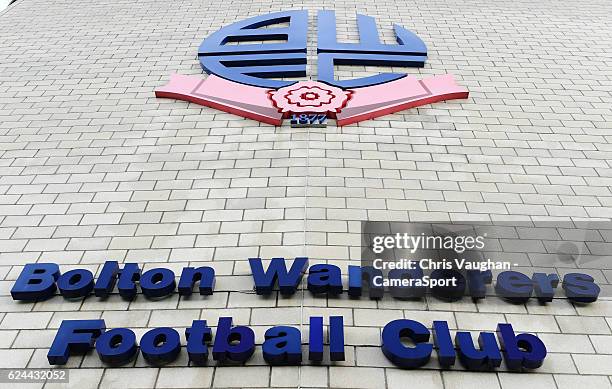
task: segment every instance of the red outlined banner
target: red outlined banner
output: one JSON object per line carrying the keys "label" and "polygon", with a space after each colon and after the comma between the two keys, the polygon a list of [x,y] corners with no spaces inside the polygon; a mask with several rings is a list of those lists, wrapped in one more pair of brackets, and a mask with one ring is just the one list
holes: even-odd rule
{"label": "red outlined banner", "polygon": [[172,74],[169,83],[155,90],[156,97],[171,98],[188,101],[273,125],[281,125],[283,119],[294,113],[324,113],[337,120],[338,126],[351,124],[419,106],[447,100],[468,98],[469,92],[465,88],[456,84],[452,75],[440,75],[419,80],[412,76],[407,76],[397,80],[373,86],[343,90],[318,81],[300,81],[292,85],[276,90],[252,86],[229,81],[212,74],[205,79],[195,76]]}

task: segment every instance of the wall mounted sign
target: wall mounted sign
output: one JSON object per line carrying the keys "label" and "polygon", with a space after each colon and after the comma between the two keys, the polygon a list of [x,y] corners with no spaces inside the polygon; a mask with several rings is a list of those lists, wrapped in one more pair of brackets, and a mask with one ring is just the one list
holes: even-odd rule
{"label": "wall mounted sign", "polygon": [[[91,271],[83,268],[76,268],[62,274],[57,263],[33,263],[25,265],[10,291],[13,300],[36,301],[55,297],[57,290],[65,298],[85,298],[93,294],[101,298],[109,297],[116,287],[120,296],[127,300],[133,300],[137,295],[138,285],[145,297],[154,299],[169,296],[177,290],[180,296],[190,296],[197,283],[200,296],[214,294],[215,271],[212,267],[204,266],[197,268],[185,267],[178,278],[172,270],[165,268],[154,268],[143,272],[137,263],[120,264],[116,261],[106,261],[96,279]],[[301,284],[304,273],[308,272],[307,288],[313,295],[334,296],[347,292],[351,298],[367,297],[371,299],[381,299],[387,291],[393,298],[423,298],[427,289],[421,285],[377,285],[377,279],[382,277],[383,273],[372,266],[348,265],[348,285],[344,285],[341,268],[330,264],[316,264],[308,267],[308,258],[298,256],[289,267],[285,258],[272,258],[266,270],[260,258],[249,258],[255,292],[259,295],[270,295],[276,288],[284,296],[294,295]],[[531,276],[515,271],[505,271],[497,274],[494,290],[497,296],[512,303],[525,303],[534,296],[541,304],[552,301],[560,280],[556,274],[535,273]],[[493,280],[492,271],[468,270],[465,277],[457,271],[436,270],[430,274],[432,279],[444,280],[456,277],[459,281],[453,286],[430,287],[431,295],[446,301],[459,301],[465,296],[478,300],[486,298],[486,290]],[[567,299],[573,302],[587,304],[597,300],[601,290],[592,276],[584,273],[566,273],[563,278],[562,289]],[[391,279],[402,280],[408,278],[423,277],[423,273],[417,269],[399,271]]]}
{"label": "wall mounted sign", "polygon": [[[429,362],[435,345],[440,366],[446,369],[456,364],[456,357],[467,370],[483,371],[500,367],[503,359],[510,370],[534,369],[542,366],[547,354],[546,346],[537,336],[527,333],[515,334],[511,324],[499,323],[497,327],[497,336],[492,332],[480,332],[478,336],[479,347],[475,346],[470,331],[457,331],[453,342],[447,321],[433,321],[433,332],[421,322],[407,319],[401,319],[388,322],[382,330],[381,351],[390,361],[400,368],[419,368]],[[149,330],[141,337],[137,346],[135,332],[127,328],[106,329],[105,321],[101,319],[88,320],[63,320],[47,354],[49,365],[65,365],[71,355],[85,353],[95,348],[100,359],[105,363],[112,366],[124,365],[134,360],[140,351],[149,364],[156,366],[174,362],[181,352],[180,334],[176,329],[169,327],[160,327]],[[245,363],[253,356],[256,347],[254,330],[248,326],[232,326],[233,317],[219,317],[214,338],[206,320],[193,320],[191,327],[184,330],[187,340],[186,349],[190,363],[196,366],[206,365],[209,359],[208,345],[212,345],[212,359],[219,363]],[[343,316],[329,316],[328,337],[324,336],[324,318],[320,316],[310,316],[307,339],[308,361],[321,364],[326,353],[330,362],[345,360]],[[302,365],[302,333],[298,327],[286,326],[275,326],[266,330],[261,348],[264,360],[271,365]],[[415,342],[414,348],[407,346],[401,341],[407,338]],[[324,347],[324,338],[328,338],[328,347]]]}
{"label": "wall mounted sign", "polygon": [[[294,10],[253,17],[227,26],[214,33],[201,43],[198,53],[201,66],[210,76],[205,79],[195,76],[172,74],[169,83],[155,90],[156,96],[184,100],[274,125],[281,125],[283,118],[290,118],[293,126],[325,126],[327,117],[335,119],[339,127],[418,106],[451,99],[468,98],[468,91],[455,83],[451,75],[432,76],[421,80],[404,73],[384,73],[372,76],[343,80],[335,78],[334,66],[343,65],[398,67],[423,67],[427,58],[427,47],[417,35],[395,24],[396,44],[384,44],[380,42],[374,18],[358,14],[359,43],[337,43],[334,11],[318,11],[317,81],[286,81],[278,78],[305,77],[307,60],[308,10]],[[273,41],[280,40],[284,43],[247,43]],[[285,23],[287,27],[272,27]]]}
{"label": "wall mounted sign", "polygon": [[[479,332],[479,348],[475,347],[470,332],[457,331],[453,342],[448,323],[444,321],[433,322],[433,342],[429,342],[432,332],[424,325],[414,320],[402,319],[389,322],[382,330],[381,350],[390,361],[401,368],[418,368],[428,363],[435,346],[441,368],[453,367],[457,359],[469,370],[487,370],[499,367],[504,359],[508,368],[516,370],[539,368],[547,355],[545,344],[536,336],[526,333],[516,334],[509,323],[498,323],[497,333]],[[10,292],[15,300],[35,301],[53,297],[57,289],[67,299],[87,298],[92,293],[99,297],[107,297],[116,287],[123,299],[132,300],[137,296],[137,282],[146,298],[158,299],[174,293],[177,285],[174,272],[165,268],[153,268],[143,273],[136,263],[125,263],[122,268],[114,261],[106,261],[96,281],[88,269],[74,269],[62,274],[55,263],[26,264]],[[181,350],[180,335],[176,329],[168,327],[155,328],[146,332],[137,344],[135,332],[127,328],[107,329],[104,320],[63,320],[46,357],[51,365],[65,365],[72,354],[86,352],[95,347],[99,358],[108,365],[123,365],[131,361],[141,352],[145,360],[152,365],[161,365],[175,361]],[[289,266],[283,258],[273,258],[266,270],[260,257],[249,259],[256,293],[263,296],[272,293],[276,286],[282,295],[295,294],[308,268],[307,289],[314,294],[335,295],[343,292],[340,269],[333,265],[319,264],[308,267],[308,259],[300,257]],[[185,330],[189,360],[195,365],[205,365],[209,358],[208,345],[212,345],[212,358],[219,363],[230,362],[245,362],[251,358],[256,348],[254,332],[249,326],[233,326],[231,317],[220,317],[217,324],[214,342],[212,331],[205,320],[196,320]],[[345,361],[344,326],[342,316],[329,316],[328,337],[324,336],[323,316],[311,316],[308,322],[308,361],[323,362],[325,352],[329,353],[329,361]],[[264,359],[270,365],[298,365],[302,363],[302,335],[298,327],[276,326],[267,330],[261,347]],[[200,295],[213,295],[215,271],[210,267],[185,267],[178,281],[179,295],[191,295],[194,287],[198,282]],[[590,290],[589,301],[596,301],[599,289],[587,275],[576,274],[566,279],[567,284],[564,288],[568,297],[577,290],[583,299]],[[361,296],[362,267],[353,266],[349,273],[349,294],[354,297]],[[511,277],[497,277],[503,288],[523,293],[527,284],[516,273]],[[538,280],[535,276],[528,294],[521,296],[527,299],[534,293],[540,300]],[[414,348],[402,344],[402,338],[410,338],[415,344]],[[324,348],[324,338],[328,338],[329,347]]]}
{"label": "wall mounted sign", "polygon": [[[535,369],[542,365],[547,354],[546,346],[537,336],[527,333],[516,334],[510,323],[498,323],[496,332],[479,332],[477,347],[470,332],[456,331],[453,341],[447,321],[433,321],[431,331],[423,324],[408,318],[388,322],[382,330],[381,351],[392,363],[402,368],[418,368],[428,363],[435,347],[440,365],[444,369],[453,366],[457,358],[467,370],[489,370],[499,367],[503,361],[512,370]],[[142,272],[138,264],[106,261],[96,280],[90,270],[76,268],[62,274],[56,263],[33,263],[25,265],[10,292],[14,300],[36,301],[55,297],[57,289],[64,298],[74,299],[87,298],[92,294],[101,298],[108,297],[117,288],[120,296],[127,300],[136,299],[138,284],[145,298],[156,300],[172,295],[177,288],[177,277],[171,269],[155,268]],[[137,345],[135,332],[127,328],[107,329],[103,319],[89,320],[63,320],[47,355],[49,365],[65,365],[72,354],[86,352],[95,347],[99,358],[108,365],[123,365],[133,360],[140,351],[147,362],[153,365],[161,365],[175,361],[181,351],[180,335],[176,329],[169,327],[154,328],[144,334]],[[307,271],[307,288],[313,295],[334,296],[347,291],[353,299],[362,296],[363,280],[373,280],[372,268],[349,266],[348,291],[343,285],[341,268],[328,264],[316,264],[309,267],[307,257],[297,257],[289,266],[284,258],[273,258],[265,269],[261,258],[249,258],[256,295],[268,295],[277,290],[284,296],[295,295]],[[196,320],[185,331],[189,360],[194,365],[205,365],[209,358],[208,345],[212,345],[212,358],[219,363],[248,361],[256,349],[254,332],[249,326],[233,326],[231,317],[221,317],[218,321],[213,342],[212,330],[205,320]],[[513,303],[526,301],[534,295],[541,304],[551,301],[559,279],[553,274],[536,273],[531,277],[519,272],[507,271],[497,275],[496,294]],[[330,362],[345,360],[344,325],[343,316],[330,316],[326,338],[324,334],[323,316],[311,316],[308,328],[308,361],[324,361],[324,349]],[[261,348],[265,362],[273,365],[300,365],[302,361],[302,336],[300,328],[282,325],[268,328]],[[215,272],[212,267],[204,266],[199,268],[185,267],[178,278],[178,294],[189,297],[197,283],[200,295],[214,294]],[[562,288],[570,301],[586,304],[597,300],[600,289],[590,275],[570,272],[564,276]],[[443,289],[433,295],[445,299],[459,299],[467,289],[467,295],[474,299],[486,298],[479,291],[491,283],[491,271],[474,270],[456,287],[462,291]],[[369,298],[376,299],[383,296],[380,290],[370,288]],[[406,346],[401,340],[408,337],[415,346]],[[324,348],[324,339],[328,339],[328,347]]]}

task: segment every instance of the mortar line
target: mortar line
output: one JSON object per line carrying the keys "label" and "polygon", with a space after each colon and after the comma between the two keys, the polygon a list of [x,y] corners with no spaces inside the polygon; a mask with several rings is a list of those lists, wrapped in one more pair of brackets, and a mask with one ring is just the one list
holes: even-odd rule
{"label": "mortar line", "polygon": [[[303,256],[307,257],[307,204],[309,180],[309,170],[310,128],[306,127],[306,160],[304,188],[303,197],[304,195],[303,224]],[[304,311],[305,291],[303,283],[304,283],[304,277],[302,277],[301,286],[300,313],[300,337],[303,333],[304,319]],[[297,388],[301,389],[302,369],[301,363],[298,367],[298,381]],[[300,338],[300,344],[303,342]]]}

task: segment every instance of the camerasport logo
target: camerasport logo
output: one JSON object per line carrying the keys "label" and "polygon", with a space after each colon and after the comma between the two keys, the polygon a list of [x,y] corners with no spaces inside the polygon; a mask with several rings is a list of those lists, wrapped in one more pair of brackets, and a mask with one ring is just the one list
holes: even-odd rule
{"label": "camerasport logo", "polygon": [[441,75],[420,79],[404,73],[385,73],[353,79],[337,79],[334,68],[342,65],[405,68],[423,67],[427,58],[427,48],[418,36],[398,25],[394,26],[397,44],[383,44],[380,40],[374,18],[357,14],[359,43],[341,43],[337,41],[335,15],[333,11],[318,11],[317,62],[317,81],[290,81],[286,79],[307,76],[308,10],[294,10],[253,17],[224,27],[204,40],[199,47],[198,55],[201,66],[209,76],[204,79],[200,77],[172,74],[168,83],[155,91],[157,97],[178,99],[188,101],[273,125],[281,125],[283,119],[291,119],[292,126],[325,126],[328,118],[335,119],[338,126],[342,126],[427,104],[446,100],[468,98],[468,91],[455,83],[453,75]]}

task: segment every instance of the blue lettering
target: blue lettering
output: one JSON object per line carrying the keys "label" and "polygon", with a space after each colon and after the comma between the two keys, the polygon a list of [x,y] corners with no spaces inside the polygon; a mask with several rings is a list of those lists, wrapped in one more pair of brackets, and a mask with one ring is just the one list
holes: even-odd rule
{"label": "blue lettering", "polygon": [[333,295],[337,295],[343,293],[343,288],[340,268],[334,265],[320,264],[310,266],[307,282],[307,289],[314,294],[328,293]]}
{"label": "blue lettering", "polygon": [[267,330],[265,334],[265,340],[262,346],[263,357],[270,365],[298,365],[302,362],[301,339],[301,335],[300,330],[294,327],[284,326],[277,326]]}
{"label": "blue lettering", "polygon": [[140,344],[141,351],[145,360],[154,365],[160,365],[172,362],[177,358],[181,348],[180,339],[180,335],[175,329],[167,327],[159,327],[151,330],[145,333],[141,339]]}
{"label": "blue lettering", "polygon": [[57,286],[61,295],[67,298],[76,298],[89,296],[94,287],[94,276],[89,270],[83,269],[75,269],[62,274],[57,281]]}
{"label": "blue lettering", "polygon": [[291,295],[295,293],[305,271],[308,265],[308,259],[303,257],[299,257],[294,260],[290,270],[287,272],[286,262],[284,258],[273,258],[268,267],[267,271],[264,271],[261,258],[250,258],[249,261],[255,286],[255,290],[258,295],[267,295],[272,293],[275,283],[278,282],[279,288],[282,295]]}
{"label": "blue lettering", "polygon": [[314,316],[310,317],[309,324],[309,361],[317,361],[319,362],[323,360],[324,334],[323,333],[323,317]]}
{"label": "blue lettering", "polygon": [[448,285],[437,285],[431,288],[432,294],[436,297],[444,301],[453,302],[462,299],[465,293],[466,285],[466,281],[462,274],[456,270],[448,269],[438,269],[431,272],[431,279],[445,280],[456,280],[455,285],[449,282]]}
{"label": "blue lettering", "polygon": [[105,332],[96,340],[95,344],[96,350],[100,359],[107,364],[116,366],[125,364],[132,360],[138,352],[135,333],[131,330],[126,328],[116,328]]}
{"label": "blue lettering", "polygon": [[137,263],[126,263],[124,267],[120,272],[119,279],[117,286],[120,296],[127,300],[131,300],[136,297],[137,291],[136,284],[135,282],[139,280],[141,271]]}
{"label": "blue lettering", "polygon": [[498,275],[495,287],[496,292],[499,296],[508,300],[514,303],[524,303],[531,297],[533,290],[533,281],[527,276],[519,272],[511,271],[504,271]]}
{"label": "blue lettering", "polygon": [[532,276],[534,287],[535,294],[537,298],[541,303],[548,302],[552,301],[555,293],[555,289],[559,282],[559,278],[556,274],[534,273]]}
{"label": "blue lettering", "polygon": [[472,270],[468,270],[466,273],[468,289],[470,296],[474,300],[482,299],[486,297],[486,285],[491,284],[492,282],[492,272],[489,270],[484,271]]}
{"label": "blue lettering", "polygon": [[457,346],[460,360],[465,367],[470,370],[485,370],[500,366],[502,360],[500,351],[496,341],[494,333],[481,332],[478,339],[480,350],[476,349],[473,343],[470,332],[456,332],[455,341]]}
{"label": "blue lettering", "polygon": [[255,349],[255,342],[254,333],[252,329],[246,326],[238,326],[232,327],[232,317],[220,317],[218,322],[217,331],[213,348],[213,359],[223,362],[227,360],[238,362],[245,362],[251,357]]}
{"label": "blue lettering", "polygon": [[178,287],[179,294],[183,296],[190,296],[192,293],[193,287],[199,280],[199,291],[200,295],[212,295],[215,281],[215,272],[213,268],[209,267],[201,267],[197,268],[189,267],[185,267],[182,271]]}
{"label": "blue lettering", "polygon": [[119,270],[118,261],[106,261],[103,266],[98,278],[94,286],[94,292],[95,296],[100,297],[108,297],[112,292],[115,286],[116,281]]}
{"label": "blue lettering", "polygon": [[600,287],[594,282],[594,278],[587,274],[579,273],[569,273],[564,276],[562,286],[568,299],[573,302],[582,303],[590,303],[596,301],[600,292]]}
{"label": "blue lettering", "polygon": [[445,367],[451,366],[455,364],[456,355],[447,321],[433,321],[434,343],[438,350],[438,360],[441,365]]}
{"label": "blue lettering", "polygon": [[[426,287],[422,285],[418,286],[395,286],[389,288],[390,293],[394,298],[401,299],[411,299],[424,297],[426,292]],[[400,280],[403,279],[422,279],[424,275],[422,268],[417,266],[413,269],[394,269],[389,271],[388,278]]]}
{"label": "blue lettering", "polygon": [[176,287],[175,276],[174,272],[169,269],[161,268],[154,268],[143,273],[140,278],[140,286],[144,295],[149,298],[160,298],[172,294]]}
{"label": "blue lettering", "polygon": [[[429,340],[430,334],[429,330],[422,324],[413,320],[403,319],[400,319],[389,322],[383,329],[382,336],[382,350],[384,354],[391,362],[400,367],[405,368],[417,368],[424,365],[429,361],[433,349],[433,345],[424,343]],[[408,347],[402,344],[401,339],[408,338],[416,344],[414,347]]]}
{"label": "blue lettering", "polygon": [[341,316],[330,316],[329,336],[330,344],[330,361],[345,361],[345,353],[343,317]]}
{"label": "blue lettering", "polygon": [[11,295],[14,300],[34,301],[49,298],[54,295],[56,288],[55,282],[60,274],[58,265],[54,263],[35,263],[25,265],[19,276],[11,290]]}
{"label": "blue lettering", "polygon": [[506,365],[511,369],[517,370],[522,368],[535,369],[542,365],[547,354],[546,348],[543,342],[537,337],[531,334],[526,333],[515,335],[511,324],[503,324],[499,323],[497,329],[498,339],[504,351]]}
{"label": "blue lettering", "polygon": [[355,297],[361,297],[363,286],[365,285],[369,294],[370,299],[381,299],[384,295],[384,287],[375,285],[373,280],[377,277],[382,277],[383,275],[382,271],[371,266],[349,266],[349,295]]}
{"label": "blue lettering", "polygon": [[64,320],[60,325],[50,349],[47,354],[48,364],[55,365],[65,365],[72,353],[84,353],[90,350],[93,346],[95,342],[95,338],[99,337],[106,329],[104,320]]}

